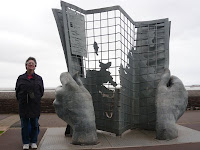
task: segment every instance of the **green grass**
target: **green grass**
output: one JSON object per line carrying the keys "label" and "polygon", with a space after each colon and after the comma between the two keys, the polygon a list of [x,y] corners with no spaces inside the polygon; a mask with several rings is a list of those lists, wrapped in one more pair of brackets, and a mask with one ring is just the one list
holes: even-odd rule
{"label": "green grass", "polygon": [[0,131],[0,136],[3,132],[5,131]]}

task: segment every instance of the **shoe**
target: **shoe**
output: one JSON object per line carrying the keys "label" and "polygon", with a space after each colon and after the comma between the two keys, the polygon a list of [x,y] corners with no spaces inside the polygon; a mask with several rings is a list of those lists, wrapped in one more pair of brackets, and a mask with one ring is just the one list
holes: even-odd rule
{"label": "shoe", "polygon": [[23,149],[28,150],[29,148],[29,144],[24,144],[23,147]]}
{"label": "shoe", "polygon": [[67,125],[65,132],[65,136],[68,137],[72,137],[72,133],[73,131],[71,127],[69,126],[71,125]]}
{"label": "shoe", "polygon": [[37,144],[35,143],[31,143],[30,145],[32,149],[37,149]]}

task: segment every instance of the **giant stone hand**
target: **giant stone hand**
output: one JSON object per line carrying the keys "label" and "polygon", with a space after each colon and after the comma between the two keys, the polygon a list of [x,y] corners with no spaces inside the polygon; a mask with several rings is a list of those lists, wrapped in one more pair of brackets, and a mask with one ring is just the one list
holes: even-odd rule
{"label": "giant stone hand", "polygon": [[89,92],[86,90],[77,74],[72,78],[72,76],[67,72],[65,72],[60,75],[60,79],[62,84],[62,86],[56,88],[56,98],[53,103],[55,109],[58,116],[65,121],[71,126],[73,130],[72,141],[73,144],[82,145],[92,145],[97,144],[97,135],[96,130],[95,117],[93,105],[92,98]]}
{"label": "giant stone hand", "polygon": [[169,69],[165,69],[165,71],[162,76],[161,79],[160,83],[158,85],[156,99],[157,118],[156,123],[156,138],[160,140],[168,140],[176,138],[178,135],[178,131],[176,126],[176,122],[183,114],[186,109],[188,101],[188,94],[181,80],[175,76],[170,76],[170,72]]}

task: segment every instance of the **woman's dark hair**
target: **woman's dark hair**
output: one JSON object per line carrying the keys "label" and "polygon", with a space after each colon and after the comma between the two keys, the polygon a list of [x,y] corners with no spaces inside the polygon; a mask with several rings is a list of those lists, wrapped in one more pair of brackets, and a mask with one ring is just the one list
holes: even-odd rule
{"label": "woman's dark hair", "polygon": [[26,60],[25,65],[26,67],[26,65],[29,60],[33,60],[35,63],[35,68],[37,65],[37,63],[35,58],[34,57],[30,57]]}

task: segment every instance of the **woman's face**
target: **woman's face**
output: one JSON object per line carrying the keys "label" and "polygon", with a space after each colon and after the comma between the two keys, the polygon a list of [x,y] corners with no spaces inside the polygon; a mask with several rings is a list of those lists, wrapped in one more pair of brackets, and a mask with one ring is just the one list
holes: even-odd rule
{"label": "woman's face", "polygon": [[26,69],[29,70],[35,70],[35,66],[36,66],[35,62],[33,60],[29,60],[26,64]]}

